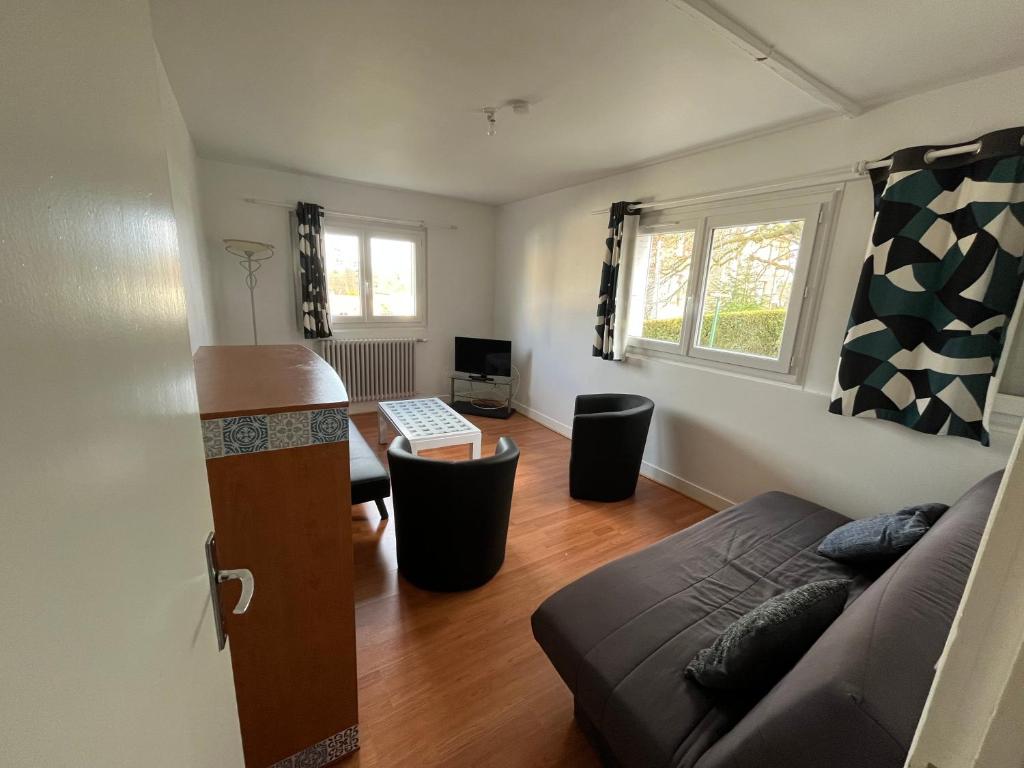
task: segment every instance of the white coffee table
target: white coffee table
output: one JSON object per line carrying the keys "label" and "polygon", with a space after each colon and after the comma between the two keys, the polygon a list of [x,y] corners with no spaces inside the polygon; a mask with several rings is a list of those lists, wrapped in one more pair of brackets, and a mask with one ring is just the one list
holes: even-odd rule
{"label": "white coffee table", "polygon": [[378,425],[379,443],[387,443],[387,425],[408,440],[413,454],[417,454],[421,450],[467,444],[471,446],[471,458],[479,458],[481,454],[481,433],[479,429],[439,399],[427,398],[379,402],[378,407]]}

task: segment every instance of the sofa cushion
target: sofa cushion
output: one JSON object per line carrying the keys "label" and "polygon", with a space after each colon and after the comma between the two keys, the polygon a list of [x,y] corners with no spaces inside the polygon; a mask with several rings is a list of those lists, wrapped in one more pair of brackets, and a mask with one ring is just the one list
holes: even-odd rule
{"label": "sofa cushion", "polygon": [[1002,475],[996,472],[975,486],[944,514],[927,533],[836,620],[793,669],[740,722],[702,757],[698,768],[902,768],[958,605]]}
{"label": "sofa cushion", "polygon": [[840,579],[811,582],[771,598],[736,620],[708,647],[700,651],[685,668],[685,675],[706,688],[729,689],[754,689],[776,682],[803,654],[843,610],[847,598],[849,581]]}
{"label": "sofa cushion", "polygon": [[357,504],[385,498],[390,495],[390,480],[387,471],[375,452],[365,440],[354,424],[350,420],[349,425],[350,475],[351,479],[351,502]]}
{"label": "sofa cushion", "polygon": [[768,493],[720,513],[643,550],[599,568],[551,596],[537,610],[532,619],[534,635],[577,700],[577,706],[602,735],[619,762],[626,767],[689,766],[742,715],[746,702],[723,700],[683,676],[683,665],[700,650],[710,644],[729,624],[770,597],[809,582],[832,578],[854,578],[851,595],[856,596],[869,582],[847,566],[817,555],[816,548],[823,536],[849,519],[837,513],[785,493]]}
{"label": "sofa cushion", "polygon": [[818,553],[830,558],[850,562],[893,560],[916,543],[943,513],[948,509],[948,505],[936,503],[909,506],[896,512],[853,521],[831,532],[819,545]]}

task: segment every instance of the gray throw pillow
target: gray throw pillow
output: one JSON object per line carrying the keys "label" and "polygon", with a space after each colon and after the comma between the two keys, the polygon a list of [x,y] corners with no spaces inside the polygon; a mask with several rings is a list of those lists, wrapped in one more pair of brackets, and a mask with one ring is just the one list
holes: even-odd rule
{"label": "gray throw pillow", "polygon": [[835,579],[811,583],[773,597],[736,620],[708,647],[698,652],[685,669],[685,676],[708,688],[723,689],[751,688],[776,682],[790,669],[844,609],[850,581]]}
{"label": "gray throw pillow", "polygon": [[897,557],[917,542],[948,508],[946,504],[930,503],[903,508],[899,512],[853,521],[834,530],[819,544],[818,553],[833,560],[848,562],[869,561]]}

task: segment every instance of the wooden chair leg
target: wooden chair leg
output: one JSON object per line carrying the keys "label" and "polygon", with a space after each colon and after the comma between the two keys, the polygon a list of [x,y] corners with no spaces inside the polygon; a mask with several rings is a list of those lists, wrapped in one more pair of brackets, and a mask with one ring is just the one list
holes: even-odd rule
{"label": "wooden chair leg", "polygon": [[383,499],[376,499],[375,503],[380,514],[381,518],[387,519],[389,515],[386,505]]}

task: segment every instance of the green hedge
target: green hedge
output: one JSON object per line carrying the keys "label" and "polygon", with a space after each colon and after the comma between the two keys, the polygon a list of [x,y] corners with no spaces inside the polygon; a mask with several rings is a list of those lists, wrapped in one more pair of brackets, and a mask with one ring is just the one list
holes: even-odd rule
{"label": "green hedge", "polygon": [[649,339],[678,342],[680,335],[682,322],[682,318],[672,318],[668,319],[659,319],[645,320],[643,326],[643,337]]}
{"label": "green hedge", "polygon": [[[778,357],[786,315],[785,309],[756,309],[737,311],[724,311],[719,314],[714,343],[715,348],[771,357]],[[643,327],[644,338],[678,342],[683,318],[645,320]],[[706,313],[701,329],[700,346],[710,346],[710,337],[713,324],[713,313]]]}

